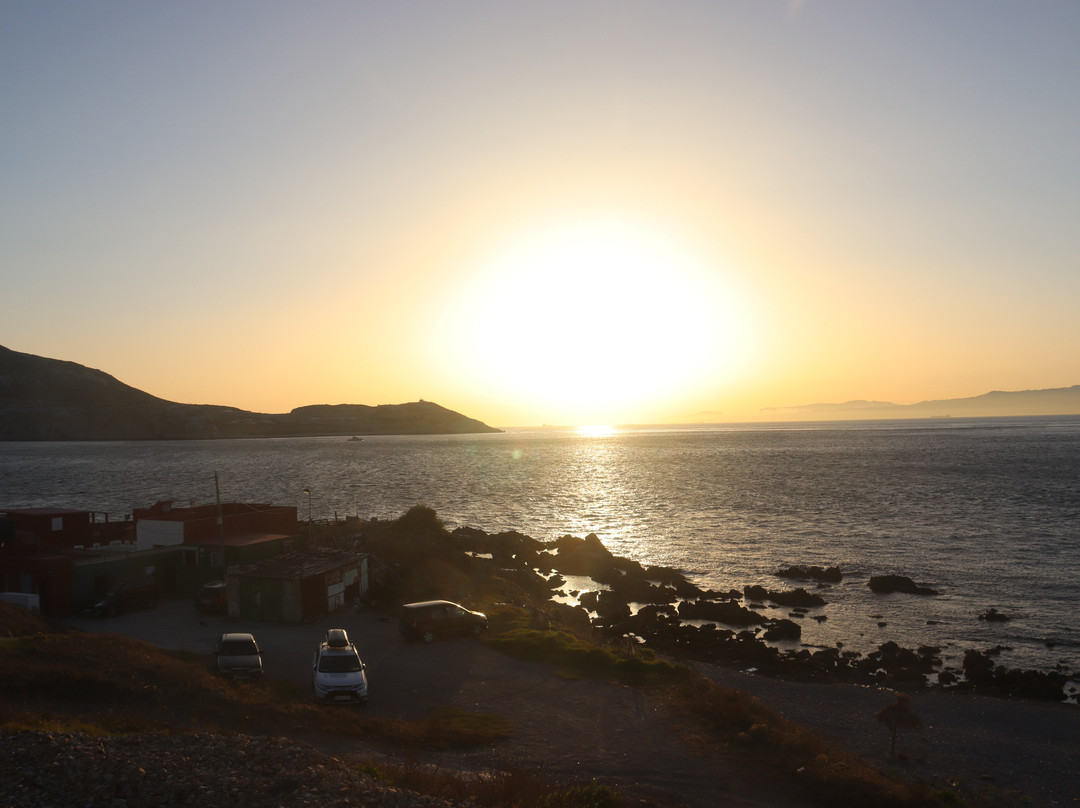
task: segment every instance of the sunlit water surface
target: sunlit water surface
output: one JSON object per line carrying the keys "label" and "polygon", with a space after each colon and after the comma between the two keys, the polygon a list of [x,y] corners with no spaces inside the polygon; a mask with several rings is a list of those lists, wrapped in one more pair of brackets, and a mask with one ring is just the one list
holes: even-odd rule
{"label": "sunlit water surface", "polygon": [[[803,642],[869,652],[888,639],[909,646],[940,645],[953,665],[967,649],[1007,646],[999,661],[1010,666],[1049,669],[1062,661],[1075,668],[1080,661],[1080,417],[722,428],[638,429],[591,436],[560,430],[520,430],[481,436],[318,438],[176,442],[0,443],[0,507],[66,507],[109,512],[115,518],[159,500],[213,502],[217,472],[223,500],[294,504],[306,520],[309,506],[315,520],[354,515],[394,518],[416,503],[433,507],[449,526],[470,525],[492,532],[515,529],[539,539],[594,533],[616,554],[681,569],[700,585],[725,590],[751,584],[789,588],[771,573],[791,564],[840,565],[844,582],[822,592],[829,605],[802,620]],[[873,596],[866,586],[870,574],[903,574],[942,593],[937,597]],[[988,623],[977,618],[991,606],[1013,618],[1007,623]]]}

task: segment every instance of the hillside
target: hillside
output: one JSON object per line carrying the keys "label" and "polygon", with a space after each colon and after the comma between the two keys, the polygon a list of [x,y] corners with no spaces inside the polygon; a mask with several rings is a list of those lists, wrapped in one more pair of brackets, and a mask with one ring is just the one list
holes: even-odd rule
{"label": "hillside", "polygon": [[145,440],[338,435],[491,433],[501,431],[428,401],[389,405],[321,405],[300,407],[284,414],[262,414],[225,406],[182,404],[161,399],[125,384],[106,373],[71,362],[16,352],[0,346],[0,440]]}
{"label": "hillside", "polygon": [[1071,387],[1021,391],[994,391],[978,396],[954,399],[930,400],[906,405],[880,401],[850,401],[842,403],[824,403],[782,408],[769,408],[762,411],[762,416],[771,419],[800,420],[842,420],[966,417],[1008,417],[1070,415],[1080,414],[1080,384]]}

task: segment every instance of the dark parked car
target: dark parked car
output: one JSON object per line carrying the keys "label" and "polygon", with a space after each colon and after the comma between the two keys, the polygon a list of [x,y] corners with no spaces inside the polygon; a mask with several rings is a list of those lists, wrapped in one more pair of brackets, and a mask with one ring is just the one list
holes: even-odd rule
{"label": "dark parked car", "polygon": [[197,608],[200,612],[218,614],[224,613],[227,609],[227,595],[225,581],[217,580],[206,583],[202,586],[197,596],[196,603]]}
{"label": "dark parked car", "polygon": [[263,672],[262,653],[254,637],[249,633],[226,633],[219,637],[215,650],[217,671],[222,675],[230,678],[254,680],[259,678]]}
{"label": "dark parked car", "polygon": [[143,608],[152,608],[157,604],[158,591],[157,582],[152,576],[139,575],[116,582],[108,589],[101,599],[86,611],[93,616],[114,616],[121,613]]}
{"label": "dark parked car", "polygon": [[436,637],[458,634],[478,634],[487,629],[488,623],[487,617],[483,613],[472,611],[452,602],[441,600],[408,603],[402,606],[398,631],[405,637],[421,639],[428,644]]}

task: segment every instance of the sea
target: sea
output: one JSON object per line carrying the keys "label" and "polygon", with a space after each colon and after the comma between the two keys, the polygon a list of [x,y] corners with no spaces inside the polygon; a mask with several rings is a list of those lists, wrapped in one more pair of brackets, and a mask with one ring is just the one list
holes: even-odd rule
{"label": "sea", "polygon": [[[418,503],[435,509],[448,528],[471,526],[492,533],[515,530],[541,540],[595,534],[614,553],[648,564],[675,566],[701,587],[725,591],[756,583],[771,588],[809,587],[828,602],[801,618],[802,645],[868,652],[891,640],[905,647],[938,646],[947,666],[958,667],[966,650],[993,651],[1006,667],[1080,673],[1080,416],[1061,417],[639,427],[587,432],[548,427],[479,435],[331,437],[159,442],[0,442],[0,508],[52,507],[91,510],[115,520],[162,500],[201,505],[220,500],[297,506],[300,520],[325,521],[353,516],[393,520]],[[792,565],[839,566],[844,580],[827,588],[781,580],[774,572]],[[938,595],[874,595],[867,586],[871,575],[904,574]],[[991,607],[1010,619],[1002,622],[980,619]],[[788,616],[788,609],[766,607],[767,617]],[[593,585],[574,580],[575,591]]]}

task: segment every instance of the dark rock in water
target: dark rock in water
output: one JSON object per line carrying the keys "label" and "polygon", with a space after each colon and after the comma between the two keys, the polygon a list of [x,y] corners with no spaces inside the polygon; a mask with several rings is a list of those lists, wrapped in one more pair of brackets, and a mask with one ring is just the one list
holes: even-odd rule
{"label": "dark rock in water", "polygon": [[979,615],[979,619],[988,622],[1006,622],[1010,620],[1010,617],[1002,613],[998,612],[996,608],[991,607],[989,610]]}
{"label": "dark rock in water", "polygon": [[823,606],[827,603],[821,596],[807,592],[804,588],[785,591],[768,590],[758,585],[745,586],[743,593],[747,601],[760,601],[767,600],[782,606],[791,607],[818,607]]}
{"label": "dark rock in water", "polygon": [[611,583],[613,591],[628,602],[655,604],[668,604],[673,603],[679,598],[676,589],[668,586],[658,586],[643,578],[627,575]]}
{"label": "dark rock in water", "polygon": [[739,626],[760,625],[765,621],[763,616],[736,603],[728,601],[723,602],[703,601],[690,602],[684,600],[678,607],[679,616],[683,619],[692,619],[715,620],[728,625]]}
{"label": "dark rock in water", "polygon": [[769,598],[774,602],[780,605],[791,607],[818,607],[823,606],[827,603],[821,596],[807,592],[803,587],[788,591],[770,591]]}
{"label": "dark rock in water", "polygon": [[938,595],[938,591],[925,587],[920,587],[909,577],[897,575],[885,575],[883,576],[871,576],[868,585],[872,592],[879,594],[890,594],[898,592],[907,594],[928,595]]}
{"label": "dark rock in water", "polygon": [[994,661],[987,655],[973,650],[966,653],[963,660],[963,673],[968,682],[975,685],[988,684],[993,678]]}
{"label": "dark rock in water", "polygon": [[[610,622],[630,617],[630,607],[618,594],[608,590],[602,590],[598,592],[593,608],[602,622]],[[583,597],[581,605],[586,605]]]}
{"label": "dark rock in water", "polygon": [[773,641],[788,640],[798,640],[801,636],[801,627],[797,624],[790,620],[782,619],[777,621],[766,629],[763,634],[764,639]]}
{"label": "dark rock in water", "polygon": [[812,580],[833,583],[839,583],[844,577],[839,567],[828,567],[795,565],[777,571],[773,574],[778,577],[802,580]]}
{"label": "dark rock in water", "polygon": [[767,589],[759,585],[749,585],[744,588],[744,595],[748,601],[764,601],[769,599],[769,593]]}
{"label": "dark rock in water", "polygon": [[993,687],[1006,696],[1059,701],[1064,698],[1064,688],[1068,681],[1068,677],[1058,672],[1045,673],[1032,670],[1015,670],[998,667],[994,672]]}
{"label": "dark rock in water", "polygon": [[956,675],[951,672],[946,670],[947,671],[941,671],[938,676],[938,682],[943,686],[949,686],[953,684],[957,681]]}
{"label": "dark rock in water", "polygon": [[563,574],[592,576],[599,581],[604,573],[610,571],[615,566],[615,558],[595,534],[590,534],[583,539],[568,535],[563,536],[553,542],[557,552],[554,559],[554,568]]}

